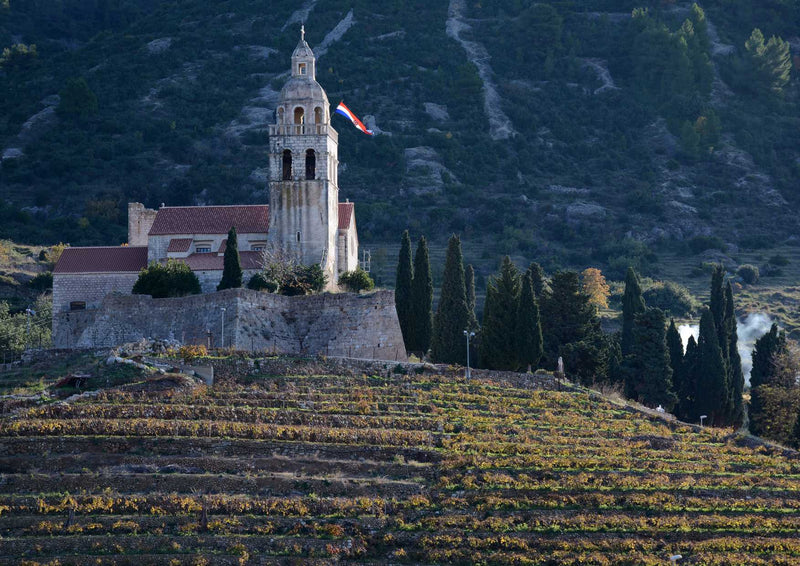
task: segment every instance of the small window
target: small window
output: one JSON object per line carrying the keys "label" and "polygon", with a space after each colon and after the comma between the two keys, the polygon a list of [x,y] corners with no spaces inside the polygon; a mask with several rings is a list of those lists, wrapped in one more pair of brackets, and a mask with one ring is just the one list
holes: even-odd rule
{"label": "small window", "polygon": [[292,154],[290,150],[286,149],[283,153],[282,162],[282,179],[286,181],[287,180],[292,180]]}
{"label": "small window", "polygon": [[251,246],[251,251],[263,251],[264,247],[260,245],[253,245],[255,246]]}
{"label": "small window", "polygon": [[86,308],[86,302],[84,301],[72,301],[74,302],[70,302],[70,310],[74,311],[79,310],[85,310]]}
{"label": "small window", "polygon": [[298,71],[300,75],[306,75],[307,71],[307,68],[306,63],[299,63],[298,67]]}
{"label": "small window", "polygon": [[196,249],[196,253],[209,253],[211,252],[211,248],[209,247],[201,246],[203,247],[199,246]]}
{"label": "small window", "polygon": [[296,234],[296,241],[299,243],[301,240],[301,233],[299,230]]}
{"label": "small window", "polygon": [[306,167],[306,180],[315,180],[316,156],[314,149],[308,149],[306,153],[306,159],[305,163]]}

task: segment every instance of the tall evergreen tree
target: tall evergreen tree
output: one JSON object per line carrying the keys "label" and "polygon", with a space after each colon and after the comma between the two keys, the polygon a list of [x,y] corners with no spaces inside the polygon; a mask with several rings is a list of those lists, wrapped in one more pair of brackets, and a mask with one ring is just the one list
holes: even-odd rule
{"label": "tall evergreen tree", "polygon": [[238,248],[237,233],[235,227],[231,227],[228,233],[226,246],[223,261],[223,272],[221,280],[217,287],[217,291],[230,288],[238,288],[242,287],[243,276]]}
{"label": "tall evergreen tree", "polygon": [[744,403],[743,399],[744,381],[741,359],[738,349],[738,335],[737,324],[734,306],[733,293],[731,283],[727,282],[725,290],[725,300],[726,308],[725,319],[728,344],[728,362],[727,366],[729,379],[729,388],[731,397],[730,404],[731,409],[730,422],[736,426],[741,426],[744,419]]}
{"label": "tall evergreen tree", "polygon": [[791,442],[790,441],[791,446],[797,450],[800,450],[800,411],[798,411],[793,429],[792,431]]}
{"label": "tall evergreen tree", "polygon": [[406,229],[402,235],[396,276],[395,293],[395,306],[406,350],[411,351],[416,342],[413,337],[412,308],[411,292],[413,276],[411,245],[409,233]]}
{"label": "tall evergreen tree", "polygon": [[679,394],[679,417],[684,420],[690,421],[697,420],[698,414],[695,407],[695,396],[697,388],[696,377],[698,372],[699,360],[699,352],[697,342],[694,336],[690,335],[687,341],[686,351],[683,361],[683,372],[682,370],[683,389]]}
{"label": "tall evergreen tree", "polygon": [[541,298],[546,288],[546,277],[543,269],[537,262],[532,262],[529,266],[527,270],[531,275],[532,284],[535,297],[537,301],[541,301]]}
{"label": "tall evergreen tree", "polygon": [[712,273],[709,308],[713,318],[714,326],[717,332],[717,336],[718,342],[723,353],[723,358],[726,359],[728,347],[727,335],[724,322],[725,314],[724,276],[725,272],[724,267],[720,264],[716,264]]}
{"label": "tall evergreen tree", "polygon": [[583,341],[601,329],[594,305],[590,305],[588,296],[582,293],[578,273],[573,271],[560,271],[553,274],[550,284],[550,288],[542,297],[540,304],[545,362],[554,368],[559,355],[559,349],[569,344]]}
{"label": "tall evergreen tree", "polygon": [[458,363],[462,364],[466,362],[465,339],[463,333],[468,326],[469,321],[464,274],[463,259],[460,239],[454,234],[449,240],[445,263],[440,297],[433,325],[433,334],[431,342],[431,356],[434,361],[448,363]]}
{"label": "tall evergreen tree", "polygon": [[710,425],[721,426],[727,423],[727,416],[726,409],[729,396],[727,388],[727,373],[714,322],[713,315],[710,310],[705,310],[701,318],[697,350],[698,360],[694,381],[696,385],[695,394],[695,409],[698,415],[704,414],[708,416]]}
{"label": "tall evergreen tree", "polygon": [[678,330],[672,318],[666,333],[666,343],[672,370],[672,379],[673,389],[677,397],[677,402],[674,413],[680,417],[683,413],[682,404],[684,399],[688,396],[687,389],[687,385],[684,378],[684,351],[682,341]]}
{"label": "tall evergreen tree", "polygon": [[626,275],[622,309],[623,320],[621,338],[620,344],[623,358],[631,353],[633,342],[633,331],[635,316],[645,311],[645,302],[643,298],[640,282],[638,276],[632,267],[628,267]]}
{"label": "tall evergreen tree", "polygon": [[433,300],[433,285],[427,243],[425,237],[420,237],[414,259],[414,276],[411,287],[411,333],[413,337],[411,350],[425,354],[430,347],[433,328],[432,304]]}
{"label": "tall evergreen tree", "polygon": [[517,312],[516,336],[517,344],[517,358],[521,369],[536,369],[543,352],[543,341],[539,309],[534,294],[531,270],[527,270],[522,281]]}
{"label": "tall evergreen tree", "polygon": [[518,317],[520,286],[519,272],[509,257],[505,256],[503,260],[499,274],[493,277],[490,284],[493,288],[491,308],[486,311],[482,328],[481,343],[481,359],[484,366],[492,369],[509,370],[516,370],[520,364],[518,357],[518,345],[515,337],[518,329]]}
{"label": "tall evergreen tree", "polygon": [[777,324],[772,324],[771,329],[755,342],[752,354],[752,367],[750,376],[751,396],[748,408],[750,432],[755,435],[764,435],[766,431],[762,427],[767,420],[762,392],[762,386],[773,386],[778,381],[776,359],[786,349],[786,341],[785,334],[779,331]]}
{"label": "tall evergreen tree", "polygon": [[672,370],[670,366],[670,356],[667,348],[665,331],[666,321],[662,310],[655,308],[649,308],[635,317],[632,352],[625,361],[627,367],[626,376],[632,383],[626,383],[626,390],[630,390],[635,398],[644,404],[653,407],[659,405],[670,412],[677,401],[672,385]]}
{"label": "tall evergreen tree", "polygon": [[465,283],[467,295],[467,303],[470,321],[469,328],[472,330],[478,330],[478,324],[476,314],[476,302],[475,279],[473,266],[471,264],[466,266],[465,275]]}

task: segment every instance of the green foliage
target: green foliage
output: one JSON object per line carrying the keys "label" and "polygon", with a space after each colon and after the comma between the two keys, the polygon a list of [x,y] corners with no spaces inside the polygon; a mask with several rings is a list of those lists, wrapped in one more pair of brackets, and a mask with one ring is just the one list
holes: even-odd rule
{"label": "green foliage", "polygon": [[728,387],[730,394],[729,404],[730,408],[729,422],[737,426],[742,426],[744,419],[744,402],[743,398],[744,378],[741,360],[738,349],[738,334],[732,287],[728,280],[725,290],[725,329],[728,345],[727,367],[728,371]]}
{"label": "green foliage", "polygon": [[660,281],[654,283],[648,287],[642,294],[645,304],[662,310],[667,314],[671,316],[684,317],[692,316],[696,311],[698,307],[698,303],[692,294],[686,287],[670,281]]}
{"label": "green foliage", "polygon": [[319,264],[313,264],[308,266],[298,265],[286,272],[280,283],[279,293],[288,296],[307,295],[321,292],[327,283],[327,277]]}
{"label": "green foliage", "polygon": [[760,273],[759,268],[755,266],[750,264],[743,264],[738,267],[737,274],[742,280],[745,284],[752,285],[758,283],[760,277]]}
{"label": "green foliage", "polygon": [[781,94],[789,81],[792,66],[790,45],[779,37],[773,36],[766,42],[761,29],[755,28],[749,38],[745,43],[745,55],[744,60],[748,76],[748,88],[753,91],[761,93]]}
{"label": "green foliage", "polygon": [[752,388],[762,385],[773,385],[777,380],[777,376],[776,367],[774,361],[786,348],[786,338],[784,333],[779,331],[777,324],[773,323],[769,331],[755,342],[752,354],[752,366],[750,378],[750,384]]}
{"label": "green foliage", "polygon": [[52,308],[52,299],[42,294],[31,307],[31,315],[24,311],[13,314],[10,311],[8,302],[0,301],[0,356],[6,357],[9,361],[29,348],[46,348],[51,346]]}
{"label": "green foliage", "polygon": [[231,288],[240,288],[242,285],[243,277],[238,246],[238,239],[235,227],[231,227],[228,233],[226,247],[223,260],[223,273],[220,282],[217,287],[218,291]]}
{"label": "green foliage", "polygon": [[460,238],[454,234],[449,240],[444,269],[440,298],[433,324],[433,332],[431,342],[431,357],[435,362],[464,364],[466,360],[466,355],[463,332],[469,325],[469,316],[466,295],[463,261]]}
{"label": "green foliage", "polygon": [[726,424],[728,413],[728,405],[729,397],[727,371],[712,312],[706,309],[701,317],[696,362],[693,367],[693,373],[688,377],[695,385],[695,391],[692,418],[697,419],[704,414],[708,416],[708,423],[717,426]]}
{"label": "green foliage", "polygon": [[433,285],[427,241],[424,237],[420,237],[414,258],[414,277],[412,281],[411,292],[412,327],[412,350],[425,354],[430,348],[433,330],[433,314],[432,310],[433,300]]}
{"label": "green foliage", "polygon": [[654,408],[659,405],[670,412],[678,400],[673,389],[672,377],[673,373],[666,341],[666,321],[662,310],[648,307],[644,312],[638,313],[634,320],[632,349],[624,361],[626,395]]}
{"label": "green foliage", "polygon": [[688,241],[688,245],[691,252],[696,255],[710,249],[725,250],[725,243],[719,237],[709,236],[695,236]]}
{"label": "green foliage", "polygon": [[750,414],[750,433],[787,445],[795,445],[795,438],[794,432],[797,427],[797,416],[800,411],[800,387],[787,388],[778,386],[762,385],[752,391],[752,403],[760,409]]}
{"label": "green foliage", "polygon": [[155,298],[178,297],[201,293],[200,283],[197,277],[185,263],[173,260],[169,260],[163,264],[152,262],[140,272],[132,290],[132,294],[140,294],[149,295]]}
{"label": "green foliage", "polygon": [[413,277],[411,246],[410,238],[408,230],[405,230],[402,235],[396,275],[395,290],[395,305],[400,326],[405,345],[407,350],[411,350],[413,339],[413,329],[412,306],[411,289]]}
{"label": "green foliage", "polygon": [[475,275],[473,266],[470,263],[465,270],[465,284],[467,296],[467,303],[469,314],[469,328],[472,330],[477,330],[479,326],[477,320],[475,309],[476,309]]}
{"label": "green foliage", "polygon": [[[526,364],[536,353],[532,351],[526,351],[526,361],[521,360],[519,356],[521,348],[528,346],[533,347],[533,327],[522,328],[535,322],[530,318],[534,313],[529,310],[523,315],[520,311],[520,278],[518,270],[509,257],[505,256],[502,261],[500,272],[491,278],[487,285],[487,296],[484,312],[480,345],[481,362],[484,367],[501,370],[517,370],[521,363]],[[518,331],[531,332],[530,336],[520,336]],[[520,316],[525,316],[526,320],[520,320]]]}
{"label": "green foliage", "polygon": [[367,272],[358,267],[355,270],[341,273],[339,277],[339,284],[343,286],[352,292],[359,293],[362,291],[368,291],[373,289],[375,285],[374,282]]}
{"label": "green foliage", "polygon": [[642,295],[641,285],[637,274],[633,268],[629,266],[625,280],[625,289],[623,297],[622,314],[623,320],[620,344],[623,357],[628,356],[632,351],[634,340],[634,333],[635,317],[639,314],[644,312],[646,308],[645,302]]}
{"label": "green foliage", "polygon": [[252,276],[248,282],[247,287],[249,289],[273,293],[277,291],[279,286],[277,282],[273,280],[267,279],[263,272],[258,272]]}
{"label": "green foliage", "polygon": [[518,304],[515,336],[516,340],[516,357],[521,368],[526,368],[536,369],[543,352],[543,340],[539,309],[533,289],[533,275],[530,268],[525,274],[522,281]]}
{"label": "green foliage", "polygon": [[0,58],[0,69],[5,71],[11,73],[31,68],[35,63],[38,57],[37,46],[34,44],[27,45],[19,43],[3,49]]}
{"label": "green foliage", "polygon": [[545,273],[542,267],[537,262],[532,262],[529,266],[527,271],[531,274],[532,283],[535,299],[540,300],[547,287]]}
{"label": "green foliage", "polygon": [[85,79],[81,77],[69,79],[60,93],[60,101],[57,111],[62,117],[83,118],[96,113],[98,109],[98,102],[96,96],[89,86]]}
{"label": "green foliage", "polygon": [[671,319],[665,338],[667,350],[669,357],[670,366],[672,370],[672,387],[676,397],[676,402],[673,413],[683,419],[687,418],[691,396],[691,384],[687,379],[684,358],[684,350],[681,338],[676,326],[674,319]]}
{"label": "green foliage", "polygon": [[28,283],[28,286],[33,289],[39,291],[43,291],[52,290],[53,284],[53,275],[51,271],[46,271],[48,272],[39,273],[32,278]]}

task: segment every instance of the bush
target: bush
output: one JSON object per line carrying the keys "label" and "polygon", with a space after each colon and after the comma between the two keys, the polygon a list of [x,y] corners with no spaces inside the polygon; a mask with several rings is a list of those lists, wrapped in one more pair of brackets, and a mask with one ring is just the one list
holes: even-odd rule
{"label": "bush", "polygon": [[358,293],[363,290],[371,291],[374,287],[374,282],[367,272],[366,272],[359,267],[355,270],[342,273],[339,277],[339,284],[343,286],[352,292]]}
{"label": "bush", "polygon": [[36,275],[28,282],[28,286],[35,290],[42,291],[51,290],[53,286],[53,276],[52,272],[48,271]]}
{"label": "bush", "polygon": [[769,263],[773,265],[782,267],[789,265],[790,262],[788,258],[780,254],[776,254],[769,259]]}
{"label": "bush", "polygon": [[201,294],[201,287],[197,277],[186,264],[172,260],[170,260],[165,264],[151,262],[148,267],[141,271],[137,280],[133,287],[132,293],[150,295],[154,298],[177,297],[193,294]]}
{"label": "bush", "polygon": [[280,293],[289,296],[305,295],[322,292],[327,282],[327,278],[319,264],[314,264],[310,266],[298,266],[285,274],[280,286]]}
{"label": "bush", "polygon": [[750,264],[743,264],[738,268],[737,273],[744,283],[749,284],[756,284],[760,277],[760,273],[758,267]]}
{"label": "bush", "polygon": [[179,347],[178,356],[182,358],[187,363],[191,362],[193,359],[201,357],[208,357],[208,352],[206,346],[201,344],[202,345],[186,345]]}
{"label": "bush", "polygon": [[648,306],[659,308],[670,316],[679,317],[689,316],[695,313],[698,305],[695,299],[687,288],[672,282],[657,282],[643,292],[643,297]]}
{"label": "bush", "polygon": [[260,272],[253,275],[248,282],[247,287],[248,289],[273,293],[277,291],[278,287],[278,283],[274,280],[268,279],[264,273]]}
{"label": "bush", "polygon": [[724,251],[725,245],[723,241],[719,237],[711,236],[696,236],[688,241],[688,245],[691,252],[696,255],[708,249],[716,249]]}

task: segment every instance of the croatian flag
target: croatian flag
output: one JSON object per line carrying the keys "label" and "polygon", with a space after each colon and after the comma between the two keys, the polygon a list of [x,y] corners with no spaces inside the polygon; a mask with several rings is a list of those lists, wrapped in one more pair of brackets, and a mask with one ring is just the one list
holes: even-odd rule
{"label": "croatian flag", "polygon": [[364,133],[370,135],[374,135],[374,132],[366,128],[366,127],[356,115],[348,108],[347,108],[343,102],[340,102],[335,111],[335,112],[344,116],[350,120],[353,125]]}

